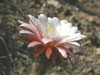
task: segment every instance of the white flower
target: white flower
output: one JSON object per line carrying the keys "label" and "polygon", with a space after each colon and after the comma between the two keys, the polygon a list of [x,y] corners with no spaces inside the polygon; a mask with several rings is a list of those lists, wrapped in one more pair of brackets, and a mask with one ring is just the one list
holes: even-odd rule
{"label": "white flower", "polygon": [[36,27],[40,28],[41,31],[39,32],[42,32],[43,36],[43,40],[45,37],[45,41],[42,42],[46,43],[50,42],[47,40],[52,40],[58,38],[60,39],[63,38],[62,42],[66,42],[80,46],[78,45],[81,45],[77,42],[75,42],[81,39],[86,37],[86,36],[82,34],[78,31],[78,27],[72,26],[72,23],[70,23],[66,20],[62,20],[60,21],[57,17],[51,18],[52,17],[47,17],[43,14],[40,14],[38,17],[38,19],[34,18],[33,16],[29,15],[29,17],[33,23]]}
{"label": "white flower", "polygon": [[[64,58],[67,58],[67,53],[69,53],[71,55],[77,60],[76,57],[74,57],[70,51],[66,52],[67,51],[66,48],[63,47],[65,46],[69,45],[68,46],[78,49],[83,53],[85,53],[79,48],[77,48],[81,45],[77,42],[75,41],[81,40],[81,39],[86,37],[85,35],[81,34],[81,33],[78,29],[78,27],[74,26],[73,27],[71,22],[70,24],[67,20],[62,20],[60,21],[57,17],[51,18],[52,17],[47,17],[43,14],[41,14],[37,17],[39,18],[32,17],[34,16],[28,15],[28,16],[30,20],[29,19],[29,23],[25,23],[21,21],[18,21],[21,23],[20,27],[24,27],[28,29],[29,30],[25,30],[21,29],[20,33],[26,34],[30,34],[29,36],[31,37],[32,35],[33,40],[30,38],[28,40],[24,38],[27,41],[31,42],[28,47],[34,46],[40,44],[46,45],[47,50],[46,54],[48,59],[50,56],[51,53],[52,55],[52,50],[57,48],[57,49],[61,54]],[[58,44],[49,44],[48,46],[48,43],[53,42],[55,41],[53,40],[60,40],[59,42],[55,42]],[[60,45],[62,46],[60,48],[59,44],[64,44],[63,45],[64,46]],[[66,44],[68,45],[64,45]],[[49,47],[51,48],[48,48]]]}

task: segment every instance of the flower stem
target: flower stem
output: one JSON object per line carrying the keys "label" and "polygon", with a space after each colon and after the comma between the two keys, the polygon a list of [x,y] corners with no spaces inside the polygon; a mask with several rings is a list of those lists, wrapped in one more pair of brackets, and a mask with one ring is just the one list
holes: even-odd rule
{"label": "flower stem", "polygon": [[38,57],[37,58],[35,62],[36,66],[35,73],[35,75],[45,75],[45,74],[48,69],[50,65],[50,60],[49,60],[44,56],[42,55]]}

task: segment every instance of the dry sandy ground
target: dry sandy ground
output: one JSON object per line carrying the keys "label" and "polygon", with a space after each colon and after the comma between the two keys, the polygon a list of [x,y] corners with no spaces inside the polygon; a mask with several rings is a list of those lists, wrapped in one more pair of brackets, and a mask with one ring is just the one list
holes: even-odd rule
{"label": "dry sandy ground", "polygon": [[[61,19],[67,19],[68,21],[73,23],[73,26],[78,26],[80,31],[87,36],[87,38],[80,41],[79,41],[84,49],[84,52],[85,50],[87,56],[85,56],[81,55],[78,51],[74,50],[72,51],[79,57],[83,64],[81,65],[79,65],[72,57],[73,65],[68,61],[67,60],[66,69],[64,72],[61,62],[57,63],[58,64],[50,68],[50,70],[45,74],[48,75],[100,75],[100,12],[100,4],[99,6],[100,0],[0,0],[0,38],[3,37],[0,40],[0,75],[34,75],[33,68],[34,70],[34,60],[33,55],[32,55],[30,50],[27,49],[27,43],[26,43],[18,38],[18,31],[16,27],[20,24],[16,21],[19,19],[25,21],[28,14],[30,14],[37,17],[40,13],[43,13],[48,16],[53,17],[57,16],[58,17]],[[60,61],[58,58],[57,61]],[[1,57],[4,56],[6,57]]]}

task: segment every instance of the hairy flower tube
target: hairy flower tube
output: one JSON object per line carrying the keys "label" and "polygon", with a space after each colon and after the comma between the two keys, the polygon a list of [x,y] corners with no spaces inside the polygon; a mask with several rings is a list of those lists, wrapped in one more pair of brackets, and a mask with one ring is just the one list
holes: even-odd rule
{"label": "hairy flower tube", "polygon": [[35,18],[34,16],[28,15],[28,23],[22,22],[24,21],[18,21],[22,24],[18,27],[20,28],[20,33],[24,35],[22,36],[18,36],[22,39],[28,42],[29,42],[28,48],[29,47],[39,46],[34,50],[32,51],[34,52],[32,52],[35,57],[37,57],[43,53],[45,53],[47,59],[50,59],[52,56],[53,64],[55,64],[55,55],[57,54],[60,58],[64,66],[65,66],[64,59],[67,59],[69,54],[71,56],[77,61],[80,62],[80,61],[73,52],[70,52],[72,51],[67,48],[73,48],[78,50],[83,54],[85,54],[82,48],[81,48],[79,43],[75,41],[82,40],[80,39],[87,37],[84,35],[80,33],[82,32],[79,32],[77,27],[76,26],[72,26],[72,23],[70,23],[66,20],[60,20],[56,17],[52,18],[51,17],[47,17],[43,14],[41,14],[37,17],[39,18]]}

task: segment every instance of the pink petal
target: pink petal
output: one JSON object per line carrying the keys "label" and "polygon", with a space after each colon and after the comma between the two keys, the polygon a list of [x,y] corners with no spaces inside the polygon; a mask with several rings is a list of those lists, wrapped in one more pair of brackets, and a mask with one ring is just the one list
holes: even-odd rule
{"label": "pink petal", "polygon": [[32,40],[25,38],[27,37],[19,36],[18,37],[25,41],[30,42]]}
{"label": "pink petal", "polygon": [[64,47],[59,47],[62,49],[66,50],[67,53],[72,56],[75,60],[81,64],[82,64],[80,60],[76,57],[76,55],[66,48]]}
{"label": "pink petal", "polygon": [[53,63],[54,65],[56,63],[55,59],[55,55],[53,51],[52,53]]}
{"label": "pink petal", "polygon": [[46,56],[49,60],[50,58],[50,56],[52,52],[52,49],[50,48],[48,48],[46,52]]}
{"label": "pink petal", "polygon": [[35,42],[31,42],[28,46],[29,47],[35,46],[41,44],[40,42],[34,41]]}
{"label": "pink petal", "polygon": [[62,55],[58,50],[56,47],[54,47],[52,48],[56,51],[60,58],[64,67],[65,70],[65,65],[63,56]]}
{"label": "pink petal", "polygon": [[29,18],[28,20],[29,24],[32,26],[33,32],[37,35],[40,40],[41,38],[41,36],[37,29],[32,23]]}
{"label": "pink petal", "polygon": [[26,23],[24,25],[24,23],[19,26],[21,26],[25,27],[31,30],[32,32],[33,30],[32,26]]}
{"label": "pink petal", "polygon": [[67,58],[67,54],[65,50],[60,48],[57,48],[64,58]]}

